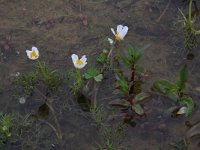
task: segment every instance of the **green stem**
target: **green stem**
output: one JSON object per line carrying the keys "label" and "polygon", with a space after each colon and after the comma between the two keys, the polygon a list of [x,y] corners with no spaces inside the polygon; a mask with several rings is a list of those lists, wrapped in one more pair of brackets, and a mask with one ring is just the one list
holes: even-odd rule
{"label": "green stem", "polygon": [[38,59],[38,64],[39,68],[41,71],[45,79],[49,78],[48,77],[48,76],[45,72],[44,68],[39,60]]}
{"label": "green stem", "polygon": [[82,85],[82,77],[80,69],[76,69],[77,79],[78,84],[81,85]]}
{"label": "green stem", "polygon": [[194,0],[190,0],[189,6],[189,10],[188,17],[190,25],[192,24],[192,1]]}

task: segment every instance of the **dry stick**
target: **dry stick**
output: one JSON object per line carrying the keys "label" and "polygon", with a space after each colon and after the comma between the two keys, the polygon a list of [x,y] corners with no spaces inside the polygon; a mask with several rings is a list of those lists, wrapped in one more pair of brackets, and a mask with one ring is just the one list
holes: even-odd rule
{"label": "dry stick", "polygon": [[55,112],[52,106],[52,101],[48,98],[36,88],[34,89],[38,91],[37,92],[46,100],[46,103],[50,109],[54,118],[55,123],[57,127],[57,129],[51,124],[50,123],[46,121],[45,123],[49,125],[55,132],[58,138],[61,139],[62,139],[62,134],[60,125],[57,118],[55,114]]}
{"label": "dry stick", "polygon": [[58,138],[60,137],[59,133],[58,133],[56,128],[50,123],[47,121],[43,119],[40,119],[38,118],[39,121],[46,124],[47,125],[51,128],[52,128],[52,129],[56,134]]}
{"label": "dry stick", "polygon": [[169,0],[165,8],[161,14],[156,20],[156,22],[160,22],[161,19],[164,15],[169,7],[169,6],[171,2],[171,0]]}

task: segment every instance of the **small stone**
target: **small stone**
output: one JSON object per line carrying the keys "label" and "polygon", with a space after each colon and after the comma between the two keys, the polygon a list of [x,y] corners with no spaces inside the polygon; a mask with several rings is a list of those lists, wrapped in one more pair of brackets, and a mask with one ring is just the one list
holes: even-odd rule
{"label": "small stone", "polygon": [[25,104],[26,100],[26,98],[24,97],[20,97],[19,100],[20,105],[21,104]]}

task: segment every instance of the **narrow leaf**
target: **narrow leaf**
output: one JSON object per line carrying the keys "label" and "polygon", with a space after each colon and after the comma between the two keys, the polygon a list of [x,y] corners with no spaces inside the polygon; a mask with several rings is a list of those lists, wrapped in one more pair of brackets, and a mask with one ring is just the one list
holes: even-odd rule
{"label": "narrow leaf", "polygon": [[179,97],[175,92],[169,91],[166,93],[167,98],[168,97],[175,102],[178,102],[179,98]]}
{"label": "narrow leaf", "polygon": [[142,92],[142,93],[137,94],[134,99],[134,101],[135,103],[142,102],[151,96],[150,94]]}
{"label": "narrow leaf", "polygon": [[123,99],[118,99],[114,100],[110,102],[109,101],[109,105],[116,106],[125,107],[129,107],[130,105],[131,104],[127,101]]}
{"label": "narrow leaf", "polygon": [[176,91],[177,89],[177,85],[173,83],[169,82],[171,81],[165,80],[158,80],[154,82],[153,86],[153,90],[155,90],[164,94],[167,94],[168,91]]}
{"label": "narrow leaf", "polygon": [[146,45],[141,48],[137,50],[134,56],[134,61],[136,62],[140,59],[144,52],[144,50],[150,46],[150,44],[148,44]]}
{"label": "narrow leaf", "polygon": [[180,69],[179,76],[177,81],[177,85],[179,89],[179,91],[183,91],[185,89],[185,85],[187,80],[188,74],[188,69],[186,64],[181,70]]}
{"label": "narrow leaf", "polygon": [[132,109],[139,115],[144,115],[144,111],[140,104],[136,104],[132,106]]}

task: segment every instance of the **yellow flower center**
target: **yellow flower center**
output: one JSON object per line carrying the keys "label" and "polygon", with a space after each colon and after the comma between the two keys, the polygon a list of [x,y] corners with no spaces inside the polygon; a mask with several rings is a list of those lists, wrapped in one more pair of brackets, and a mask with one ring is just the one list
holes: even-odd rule
{"label": "yellow flower center", "polygon": [[121,41],[122,39],[119,35],[118,31],[115,35],[115,37],[117,41]]}
{"label": "yellow flower center", "polygon": [[83,61],[81,60],[77,60],[76,63],[78,65],[82,65],[83,63]]}
{"label": "yellow flower center", "polygon": [[32,58],[36,58],[37,60],[38,56],[35,51],[32,51],[30,57]]}

